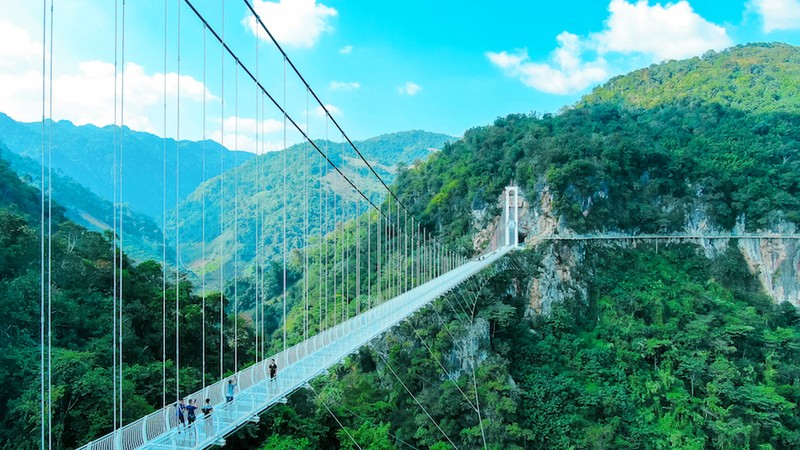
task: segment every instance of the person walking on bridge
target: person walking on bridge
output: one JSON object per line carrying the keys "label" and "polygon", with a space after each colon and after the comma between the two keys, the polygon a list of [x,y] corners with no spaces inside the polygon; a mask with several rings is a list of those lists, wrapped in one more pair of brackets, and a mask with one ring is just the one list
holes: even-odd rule
{"label": "person walking on bridge", "polygon": [[178,422],[179,428],[179,434],[181,430],[185,425],[185,416],[186,406],[183,399],[180,399],[176,406],[176,417]]}
{"label": "person walking on bridge", "polygon": [[229,402],[233,401],[234,397],[235,390],[238,384],[236,377],[234,377],[236,376],[232,377],[228,380],[226,397],[226,401]]}
{"label": "person walking on bridge", "polygon": [[213,407],[211,405],[211,399],[206,397],[205,403],[201,410],[204,415],[204,425],[207,437],[213,434],[213,419],[211,415],[213,411]]}
{"label": "person walking on bridge", "polygon": [[276,377],[277,371],[277,365],[274,358],[272,360],[269,366],[270,377],[270,381],[274,381]]}

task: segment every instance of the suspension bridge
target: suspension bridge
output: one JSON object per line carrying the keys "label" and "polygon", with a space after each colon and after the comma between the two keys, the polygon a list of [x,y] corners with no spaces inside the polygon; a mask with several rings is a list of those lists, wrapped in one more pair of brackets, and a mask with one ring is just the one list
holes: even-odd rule
{"label": "suspension bridge", "polygon": [[[109,332],[113,338],[111,361],[113,420],[108,434],[79,447],[87,450],[198,449],[225,444],[225,438],[294,392],[394,326],[497,263],[519,245],[519,203],[517,187],[507,189],[496,249],[478,258],[470,258],[437,239],[434,226],[415,216],[410,206],[403,203],[346,134],[333,112],[314,90],[248,0],[235,1],[164,0],[163,17],[150,17],[156,25],[163,25],[162,48],[147,48],[143,53],[163,53],[163,71],[147,92],[126,90],[134,81],[126,65],[134,59],[138,41],[158,42],[158,37],[132,35],[125,22],[143,14],[132,2],[117,0],[107,3],[113,26],[113,84],[107,93],[113,100],[114,143],[109,159],[113,159],[113,290]],[[161,405],[145,417],[127,417],[123,391],[126,350],[123,346],[127,287],[124,283],[126,239],[125,165],[138,164],[134,144],[125,139],[132,95],[161,96],[163,103],[160,133],[164,140],[162,173],[152,175],[162,183],[163,279],[161,318],[162,340]],[[256,203],[254,239],[244,243],[239,235],[242,211],[237,170],[218,173],[220,191],[234,191],[232,204],[219,203],[214,211],[206,210],[208,182],[202,186],[202,263],[215,262],[201,267],[202,313],[201,345],[200,388],[189,392],[181,384],[181,282],[188,267],[184,264],[180,206],[181,140],[200,129],[202,142],[213,139],[236,150],[249,144],[259,157],[274,149],[282,149],[282,182],[266,186],[262,164],[249,192],[262,199],[264,192],[279,198],[277,210]],[[52,315],[60,313],[52,308],[52,167],[54,99],[63,94],[54,89],[53,67],[59,64],[54,28],[76,26],[60,23],[53,0],[42,0],[41,292],[40,415],[38,428],[42,448],[53,449]],[[531,237],[531,241],[759,239],[798,239],[793,235],[711,235],[688,233],[673,235],[546,235]],[[249,313],[256,333],[252,342],[240,342],[239,322],[245,297],[236,290],[244,274],[240,263],[246,248],[256,256],[251,271],[255,287]],[[263,278],[270,263],[281,264],[279,305],[281,323],[275,333],[265,332],[267,294]],[[178,417],[178,404],[181,399],[208,400],[213,409],[187,428]],[[207,343],[206,301],[219,303],[218,349]],[[299,254],[304,273],[296,286],[288,278],[287,262],[292,253]],[[230,39],[231,23],[253,29],[248,44]],[[268,217],[277,217],[281,225],[279,236],[266,236],[263,226]],[[215,269],[218,298],[207,298],[207,275]],[[207,232],[221,239],[213,256],[206,250]],[[225,280],[233,283],[232,306],[226,310]],[[247,361],[240,353],[241,346],[253,344],[255,358]],[[167,183],[174,180],[175,204],[168,203]],[[279,241],[276,255],[267,251],[267,239]],[[166,279],[175,280],[174,298],[168,297]],[[176,161],[171,181],[166,167],[170,158]],[[174,382],[168,382],[167,366],[174,363]],[[289,321],[293,305],[300,310],[293,325]],[[300,182],[291,183],[289,170],[297,170]],[[243,138],[240,129],[253,130],[254,139]],[[279,369],[273,378],[269,368],[273,359]],[[174,205],[172,230],[166,221]],[[232,264],[222,259],[225,252],[232,254]],[[232,216],[233,225],[226,230],[224,221]],[[205,360],[213,349],[217,362]],[[174,343],[175,355],[167,355],[167,348]],[[233,316],[232,331],[223,329]],[[218,221],[211,230],[211,212]],[[206,156],[203,146],[203,181]]]}
{"label": "suspension bridge", "polygon": [[[197,449],[224,444],[226,437],[264,412],[367,343],[500,260],[518,246],[516,188],[513,204],[507,198],[500,233],[505,235],[505,243],[479,258],[470,258],[438,240],[432,228],[411,212],[354,144],[331,112],[336,110],[321,100],[267,27],[252,2],[184,0],[164,0],[163,17],[150,17],[163,25],[163,71],[147,93],[136,90],[128,64],[135,60],[138,40],[158,40],[132,34],[128,21],[143,14],[132,2],[116,0],[106,6],[113,28],[113,83],[106,95],[113,98],[114,141],[108,158],[113,160],[113,225],[113,270],[110,326],[113,352],[108,364],[113,383],[111,432],[79,447],[86,450]],[[162,344],[161,407],[143,417],[127,417],[124,388],[126,305],[125,255],[127,242],[125,166],[138,163],[135,145],[126,135],[134,95],[162,96],[161,133],[164,143],[161,174],[152,174],[162,185],[162,295],[161,316]],[[278,212],[257,203],[253,241],[242,242],[239,222],[244,222],[237,169],[218,173],[220,191],[233,190],[233,202],[212,211],[206,206],[208,183],[202,185],[202,264],[216,257],[218,298],[211,298],[210,268],[201,266],[202,329],[191,331],[201,335],[202,359],[200,380],[181,380],[182,316],[181,282],[190,268],[183,261],[184,241],[180,201],[181,165],[181,142],[187,135],[202,129],[204,181],[207,142],[213,133],[221,148],[249,146],[259,157],[273,149],[276,126],[282,157],[282,184],[267,186],[261,163],[250,188],[256,198],[267,192],[280,198]],[[52,173],[54,102],[63,93],[55,89],[54,66],[58,66],[58,30],[77,25],[61,23],[53,0],[42,0],[41,288],[40,425],[41,448],[54,449],[53,344],[53,293],[56,280],[52,280]],[[241,261],[246,246],[255,256],[251,274],[255,288],[248,317],[256,334],[251,342],[241,342],[239,323],[245,296],[237,291],[243,272]],[[264,277],[270,263],[282,264],[279,301],[280,325],[275,333],[265,332],[267,294]],[[213,413],[198,414],[198,421],[187,427],[179,416],[179,402],[185,398],[213,406]],[[207,305],[219,301],[218,349],[207,342]],[[278,252],[269,253],[264,223],[275,215],[281,218]],[[302,281],[295,285],[288,279],[287,261],[292,253],[299,253],[303,268]],[[248,44],[231,39],[231,17],[253,29]],[[233,236],[216,247],[214,257],[206,248],[207,234],[218,237]],[[253,345],[255,360],[246,360],[240,349],[244,345]],[[226,309],[226,280],[233,285],[232,306]],[[297,323],[289,324],[292,305],[302,310]],[[174,180],[175,203],[169,203],[167,184]],[[251,128],[255,139],[244,139],[239,128]],[[182,382],[203,386],[191,393],[182,388]],[[168,295],[167,279],[175,280],[174,299]],[[299,171],[300,182],[291,182],[289,170]],[[168,160],[174,160],[174,174],[168,174]],[[219,216],[215,229],[207,215]],[[206,361],[213,349],[219,361]],[[278,367],[277,374],[270,374],[272,360]],[[227,265],[223,258],[225,251],[233,256]],[[168,381],[168,365],[175,381]],[[166,353],[174,343],[175,355]],[[427,417],[444,433],[431,415]]]}

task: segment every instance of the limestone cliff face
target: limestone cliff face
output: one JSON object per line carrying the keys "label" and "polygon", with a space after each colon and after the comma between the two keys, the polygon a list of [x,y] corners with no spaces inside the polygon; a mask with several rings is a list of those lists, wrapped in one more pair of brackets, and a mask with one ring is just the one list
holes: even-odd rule
{"label": "limestone cliff face", "polygon": [[[704,239],[699,242],[708,258],[713,258],[720,254],[730,245],[736,245],[742,254],[752,274],[757,277],[766,293],[777,303],[787,301],[800,308],[800,241],[788,239],[745,238],[731,239]],[[783,221],[777,221],[767,230],[745,230],[744,218],[740,218],[732,230],[723,230],[711,225],[702,207],[697,207],[687,216],[686,233],[709,234],[732,234],[736,235],[757,234],[796,234],[796,225]]]}
{"label": "limestone cliff face", "polygon": [[467,323],[463,334],[457,337],[452,349],[446,356],[444,364],[453,378],[456,379],[463,375],[472,375],[472,365],[474,361],[476,367],[489,356],[489,351],[491,347],[489,322],[482,318],[476,318],[472,324]]}
{"label": "limestone cliff face", "polygon": [[549,314],[554,303],[562,302],[569,297],[573,297],[586,301],[588,297],[588,291],[585,282],[576,275],[579,265],[583,262],[585,255],[584,245],[576,241],[570,244],[548,243],[538,273],[531,280],[528,286],[529,313]]}
{"label": "limestone cliff face", "polygon": [[[775,239],[738,239],[738,247],[744,256],[752,273],[756,274],[764,289],[775,302],[787,301],[800,308],[800,244],[799,240]],[[783,223],[777,232],[784,233],[794,233],[795,229],[794,225]]]}
{"label": "limestone cliff face", "polygon": [[[519,222],[519,229],[527,246],[538,245],[543,246],[544,256],[538,271],[527,287],[529,295],[530,313],[548,314],[553,304],[569,297],[588,299],[586,284],[577,274],[585,256],[585,246],[581,241],[561,242],[543,242],[536,237],[556,234],[565,236],[578,234],[566,226],[562,217],[554,212],[552,194],[545,184],[537,186],[538,194],[526,197],[523,192]],[[800,308],[800,240],[755,238],[740,238],[736,239],[703,239],[690,241],[702,247],[707,258],[714,258],[720,255],[731,245],[737,245],[752,272],[761,283],[765,292],[777,303],[787,301]],[[768,230],[745,230],[743,217],[739,220],[733,230],[723,230],[712,225],[702,205],[696,205],[686,217],[684,231],[687,235],[706,234],[793,234],[797,231],[795,225],[784,221],[778,221]],[[484,220],[488,225],[475,235],[475,248],[487,252],[492,250],[505,241],[501,224],[505,223],[502,217],[496,217],[492,220]],[[613,245],[636,245],[636,241],[614,241]],[[498,205],[503,205],[503,198],[498,198]]]}

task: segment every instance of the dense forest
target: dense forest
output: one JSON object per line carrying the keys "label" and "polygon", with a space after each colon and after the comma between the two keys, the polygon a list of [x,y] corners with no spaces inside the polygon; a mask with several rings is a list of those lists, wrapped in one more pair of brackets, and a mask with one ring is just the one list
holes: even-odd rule
{"label": "dense forest", "polygon": [[[47,264],[47,272],[52,278],[52,316],[53,432],[56,448],[73,448],[109,431],[112,425],[112,367],[113,267],[112,234],[91,232],[65,218],[63,208],[54,203],[52,211],[52,265]],[[0,419],[0,448],[38,449],[40,346],[40,194],[17,176],[5,160],[0,159],[0,311],[0,373],[6,385],[0,394],[0,408],[6,412]],[[162,405],[162,302],[165,295],[173,304],[178,296],[182,338],[180,379],[182,393],[192,392],[202,384],[202,347],[197,330],[201,328],[200,299],[189,281],[181,281],[177,293],[173,274],[166,280],[166,291],[162,290],[163,268],[151,261],[135,265],[123,254],[120,282],[125,288],[122,328],[123,359],[122,363],[123,421],[132,421]],[[210,380],[213,367],[219,367],[219,305],[229,300],[209,291],[207,306],[207,356]],[[168,403],[175,399],[175,313],[173,309],[166,323],[166,352],[169,357],[166,367]],[[224,324],[225,370],[233,370],[232,317],[226,317]],[[242,360],[252,359],[252,346],[245,344],[251,331],[242,320],[240,324]]]}
{"label": "dense forest", "polygon": [[[284,152],[270,152],[251,159],[203,183],[183,200],[178,209],[168,214],[167,235],[171,246],[175,245],[175,224],[180,223],[181,254],[187,269],[196,273],[195,280],[202,278],[211,283],[218,283],[220,268],[229,273],[235,271],[253,275],[258,246],[262,264],[280,254],[283,238],[283,212],[287,215],[287,239],[291,248],[304,247],[306,235],[317,236],[321,230],[330,231],[334,226],[334,217],[338,217],[337,221],[353,219],[367,210],[367,203],[354,192],[347,181],[308,142],[291,146]],[[387,183],[392,183],[399,167],[411,166],[455,138],[441,134],[419,131],[409,131],[383,135],[354,143],[375,172]],[[319,140],[315,144],[337,168],[358,186],[376,204],[381,202],[386,193],[383,186],[348,143]]]}
{"label": "dense forest", "polygon": [[[245,448],[267,438],[263,448],[451,448],[480,448],[485,434],[488,448],[722,448],[796,448],[800,443],[798,408],[800,315],[790,303],[772,304],[735,246],[709,260],[698,247],[683,244],[658,247],[577,246],[538,246],[501,274],[493,275],[477,293],[475,318],[445,314],[448,299],[416,317],[317,383],[313,391],[296,394],[288,405],[274,409],[265,424],[242,441]],[[737,48],[688,62],[670,62],[610,82],[577,105],[556,115],[511,115],[472,130],[418,167],[401,172],[395,185],[403,202],[446,241],[466,251],[474,251],[472,233],[488,223],[475,221],[481,210],[490,218],[498,213],[497,199],[504,186],[516,179],[534,205],[548,192],[561,226],[575,231],[682,232],[690,215],[698,211],[709,217],[711,230],[767,230],[782,223],[799,223],[800,179],[798,116],[792,108],[791,67],[769,62],[797,59],[798,49],[780,45],[757,45]],[[526,286],[546,268],[540,261],[547,252],[574,252],[584,255],[577,276],[587,296],[568,296],[545,317],[533,313]],[[662,96],[651,104],[636,104],[607,94],[617,89],[633,98],[636,88],[621,88],[644,74],[675,80],[677,88],[659,90]],[[775,95],[783,95],[789,103],[768,104],[770,98],[741,89],[742,102],[721,102],[713,95],[744,72],[755,74],[749,85],[767,84]],[[454,385],[467,392],[472,379],[486,418],[482,436],[476,415]],[[435,358],[469,364],[470,356],[484,352],[474,379],[453,364],[445,374]],[[485,340],[463,331],[483,320],[486,324]],[[475,354],[452,350],[458,345],[481,347]],[[455,295],[462,300],[476,294],[467,289]],[[696,81],[687,80],[680,71],[689,71]],[[730,76],[732,60],[741,67]],[[402,367],[399,378],[389,368]],[[398,381],[408,383],[414,398]],[[763,63],[764,71],[749,70]]]}
{"label": "dense forest", "polygon": [[[550,315],[530,318],[526,291],[506,289],[511,285],[524,285],[540,271],[541,251],[520,255],[502,272],[491,274],[436,303],[312,384],[314,388],[292,395],[289,404],[273,408],[259,427],[249,426],[232,441],[238,448],[254,448],[264,439],[263,449],[310,448],[372,448],[482,448],[484,436],[488,448],[663,449],[741,449],[796,448],[800,443],[798,414],[800,363],[800,313],[789,303],[774,305],[750,274],[740,254],[733,249],[709,261],[694,245],[629,249],[597,244],[585,249],[587,257],[583,268],[590,299],[570,298],[555,307]],[[483,433],[474,407],[480,403]]]}

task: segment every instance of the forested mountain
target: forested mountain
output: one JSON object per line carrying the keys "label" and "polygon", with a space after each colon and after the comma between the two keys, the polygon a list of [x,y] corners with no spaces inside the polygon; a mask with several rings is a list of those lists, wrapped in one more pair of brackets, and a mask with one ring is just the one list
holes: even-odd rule
{"label": "forested mountain", "polygon": [[[621,449],[800,449],[800,314],[792,303],[775,304],[766,294],[751,264],[733,241],[710,252],[694,244],[542,243],[511,255],[498,266],[411,318],[303,389],[227,440],[230,448],[296,449],[362,448]],[[676,88],[656,101],[635,104],[643,71],[614,80],[605,89],[619,89],[619,97],[599,98],[602,88],[557,115],[511,115],[474,129],[412,168],[401,167],[392,187],[428,230],[467,255],[476,253],[474,233],[492,225],[503,188],[514,179],[526,194],[526,233],[535,234],[540,220],[553,220],[555,232],[674,232],[701,216],[709,229],[746,231],[793,227],[800,222],[800,114],[788,103],[757,103],[748,86],[791,85],[796,68],[781,63],[800,55],[800,49],[781,45],[751,45],[706,56],[684,74],[674,68],[688,62],[671,62],[645,70],[672,74]],[[58,217],[55,233],[56,309],[69,312],[56,317],[57,444],[66,448],[110,428],[109,383],[110,237],[89,233]],[[38,410],[38,194],[0,164],[0,225],[5,227],[0,265],[0,301],[9,313],[1,319],[0,368],[9,388],[0,395],[0,408],[5,408],[0,447],[31,447]],[[231,205],[252,214],[251,196],[266,196],[261,213],[237,220],[243,229],[256,219],[280,214],[284,157],[287,165],[289,216],[302,219],[306,188],[317,197],[328,188],[344,193],[328,176],[319,184],[305,184],[299,175],[320,170],[314,154],[301,147],[255,159],[194,193],[178,215],[183,240],[197,243],[199,214],[205,204],[208,224],[223,223],[223,248],[233,249]],[[355,286],[357,263],[374,299],[381,296],[365,258],[338,265],[333,255],[351,255],[376,241],[377,226],[355,228],[351,223],[324,244],[312,242],[307,269],[297,251],[288,260],[289,343],[303,339],[303,316],[309,316],[311,332],[325,320],[328,300],[351,315],[367,291]],[[134,267],[126,261],[125,340],[126,417],[138,416],[160,402],[162,269],[150,261]],[[180,285],[178,317],[190,330],[200,328],[202,302],[186,281]],[[280,347],[277,292],[262,290],[262,331],[273,336],[266,346]],[[200,336],[188,332],[188,354],[181,356],[186,391],[198,385]],[[751,51],[765,61],[763,72],[734,71],[734,61]],[[745,75],[751,78],[726,103],[713,97]],[[241,352],[249,361],[252,330],[239,318]],[[334,154],[355,177],[361,171],[348,154]],[[765,247],[795,248],[788,260],[797,262],[797,248],[771,241]],[[387,228],[382,236],[389,248],[398,232]],[[212,366],[218,362],[216,341],[208,346]],[[229,315],[223,343],[233,343]],[[173,346],[175,329],[168,324],[167,346]],[[211,336],[218,336],[219,324],[210,321]],[[175,287],[167,283],[167,297],[176,298]],[[245,184],[271,188],[248,191]],[[305,287],[312,303],[302,304]],[[90,308],[100,315],[77,314]],[[663,92],[653,86],[651,98]]]}
{"label": "forested mountain", "polygon": [[[557,115],[513,115],[497,119],[493,125],[469,130],[463,139],[447,146],[420,169],[401,173],[397,185],[401,195],[419,211],[425,221],[469,249],[472,211],[493,203],[505,185],[514,179],[524,188],[531,202],[537,203],[545,189],[554,197],[555,215],[564,219],[562,225],[577,231],[604,230],[651,232],[682,230],[691,211],[699,210],[708,213],[714,226],[730,230],[738,220],[744,220],[747,230],[765,229],[779,221],[800,222],[800,115],[791,102],[798,101],[795,74],[798,66],[782,64],[784,60],[800,59],[800,49],[783,45],[738,47],[698,60],[670,62],[621,77],[596,90],[577,105]],[[742,77],[748,77],[747,86],[775,85],[787,97],[784,103],[769,103],[762,94],[741,87],[734,98],[722,103],[708,93],[721,91],[740,82]],[[744,54],[758,54],[766,69],[759,73],[731,70]],[[653,83],[640,87],[639,80],[654,73],[673,73],[671,84],[663,86]],[[747,100],[747,109],[736,109],[739,97]],[[644,99],[659,98],[651,103],[635,103],[639,95]],[[691,64],[695,66],[684,75],[678,70]],[[648,95],[648,86],[657,92]]]}
{"label": "forested mountain", "polygon": [[[200,334],[190,331],[202,328],[201,304],[205,304],[207,337],[205,355],[209,367],[219,367],[220,326],[224,333],[223,351],[233,355],[233,316],[219,323],[220,310],[229,301],[217,292],[209,292],[207,305],[195,294],[191,283],[182,280],[177,294],[173,274],[162,284],[162,268],[151,260],[134,266],[123,254],[122,269],[117,275],[125,288],[124,298],[115,300],[111,233],[92,232],[64,218],[64,208],[55,203],[52,207],[52,241],[43,248],[52,248],[51,264],[41,265],[40,217],[41,193],[21,180],[4,159],[0,158],[0,318],[0,375],[5,383],[0,398],[0,448],[33,449],[39,445],[40,393],[40,297],[52,306],[52,370],[52,410],[54,449],[75,448],[110,430],[112,425],[113,304],[122,304],[122,345],[126,350],[122,359],[124,422],[131,421],[162,405],[162,367],[169,380],[166,396],[168,402],[175,398],[175,318],[183,327],[180,360],[181,389],[183,393],[194,391],[202,384],[203,347]],[[241,362],[252,358],[252,345],[245,345],[253,331],[245,321],[239,321]],[[178,312],[173,309],[165,326],[168,334],[162,335],[162,303],[165,295],[180,299]],[[51,297],[40,292],[41,268],[46,279],[52,282]],[[233,358],[226,356],[224,362],[225,371],[233,370]],[[170,359],[162,366],[162,343]],[[219,372],[208,368],[208,379]]]}
{"label": "forested mountain", "polygon": [[[304,235],[318,238],[320,227],[329,231],[334,225],[332,218],[335,214],[340,222],[343,212],[348,220],[356,217],[356,207],[365,212],[368,203],[358,197],[346,181],[308,144],[297,144],[282,152],[271,152],[252,159],[200,185],[181,205],[178,211],[171,214],[167,234],[172,246],[176,244],[175,224],[178,219],[181,256],[185,269],[206,276],[207,281],[217,283],[221,266],[229,274],[233,273],[235,259],[238,264],[237,272],[251,273],[250,266],[256,256],[256,241],[260,242],[265,262],[281,251],[283,239],[284,169],[286,178],[287,234],[289,249],[303,246]],[[353,143],[386,183],[392,183],[398,169],[421,161],[455,137],[418,130],[385,135]],[[329,159],[376,204],[382,201],[385,191],[363,162],[346,142],[316,141],[316,146],[329,155]],[[328,222],[320,223],[320,217],[327,217]],[[205,238],[205,259],[202,253]]]}
{"label": "forested mountain", "polygon": [[593,104],[612,104],[633,107],[649,108],[683,99],[700,99],[726,107],[755,113],[776,112],[800,112],[800,53],[796,47],[781,43],[744,44],[719,52],[710,51],[701,57],[658,64],[617,77],[598,87],[577,103],[578,107]]}
{"label": "forested mountain", "polygon": [[[289,404],[274,410],[259,428],[239,435],[242,445],[254,445],[261,437],[264,448],[452,448],[483,448],[533,448],[620,449],[671,448],[702,449],[775,449],[800,447],[800,314],[792,303],[773,304],[735,242],[709,253],[692,244],[626,246],[612,243],[544,243],[514,257],[509,269],[462,290],[404,324],[315,384],[314,391],[293,396]],[[553,218],[556,232],[680,232],[699,216],[709,231],[791,229],[800,222],[800,122],[795,71],[800,49],[783,45],[750,45],[688,61],[670,62],[616,79],[558,115],[509,115],[488,126],[475,128],[419,166],[400,172],[394,186],[404,203],[448,244],[473,253],[473,232],[491,224],[503,188],[514,179],[523,188],[529,209],[527,231],[533,233],[544,214]],[[762,70],[741,70],[743,54],[762,62]],[[483,430],[469,404],[476,391],[482,407]],[[546,288],[561,295],[541,316]],[[476,303],[474,315],[457,313],[459,302]],[[641,84],[650,74],[660,74],[670,82]],[[796,246],[772,243],[779,247],[797,259]],[[468,369],[475,357],[481,360],[474,378]]]}
{"label": "forested mountain", "polygon": [[[75,180],[106,201],[114,201],[114,144],[122,139],[124,172],[122,188],[124,192],[122,201],[136,211],[155,218],[163,217],[163,171],[165,144],[166,148],[167,199],[173,203],[166,206],[168,210],[175,207],[176,187],[175,176],[176,162],[175,141],[171,138],[166,140],[151,134],[110,126],[100,128],[92,125],[76,126],[68,121],[59,121],[52,124],[52,136],[48,135],[48,142],[52,142],[52,164],[54,170]],[[238,151],[233,153],[211,140],[203,142],[180,141],[180,198],[187,196],[203,181],[221,173],[220,166],[226,170],[251,158],[254,154]],[[13,152],[39,161],[42,145],[42,123],[19,123],[0,112],[0,139]],[[204,151],[206,155],[205,174],[201,170]]]}
{"label": "forested mountain", "polygon": [[[65,208],[65,216],[74,222],[92,230],[101,232],[113,229],[113,205],[110,201],[104,200],[84,186],[58,171],[48,174],[53,184],[53,200]],[[151,259],[162,260],[163,238],[159,225],[153,219],[139,212],[126,208],[123,213],[125,247],[126,253],[136,260],[141,261]],[[0,140],[0,153],[18,175],[36,187],[41,185],[41,166],[39,161],[10,152]],[[167,261],[171,261],[173,251],[167,251]]]}

